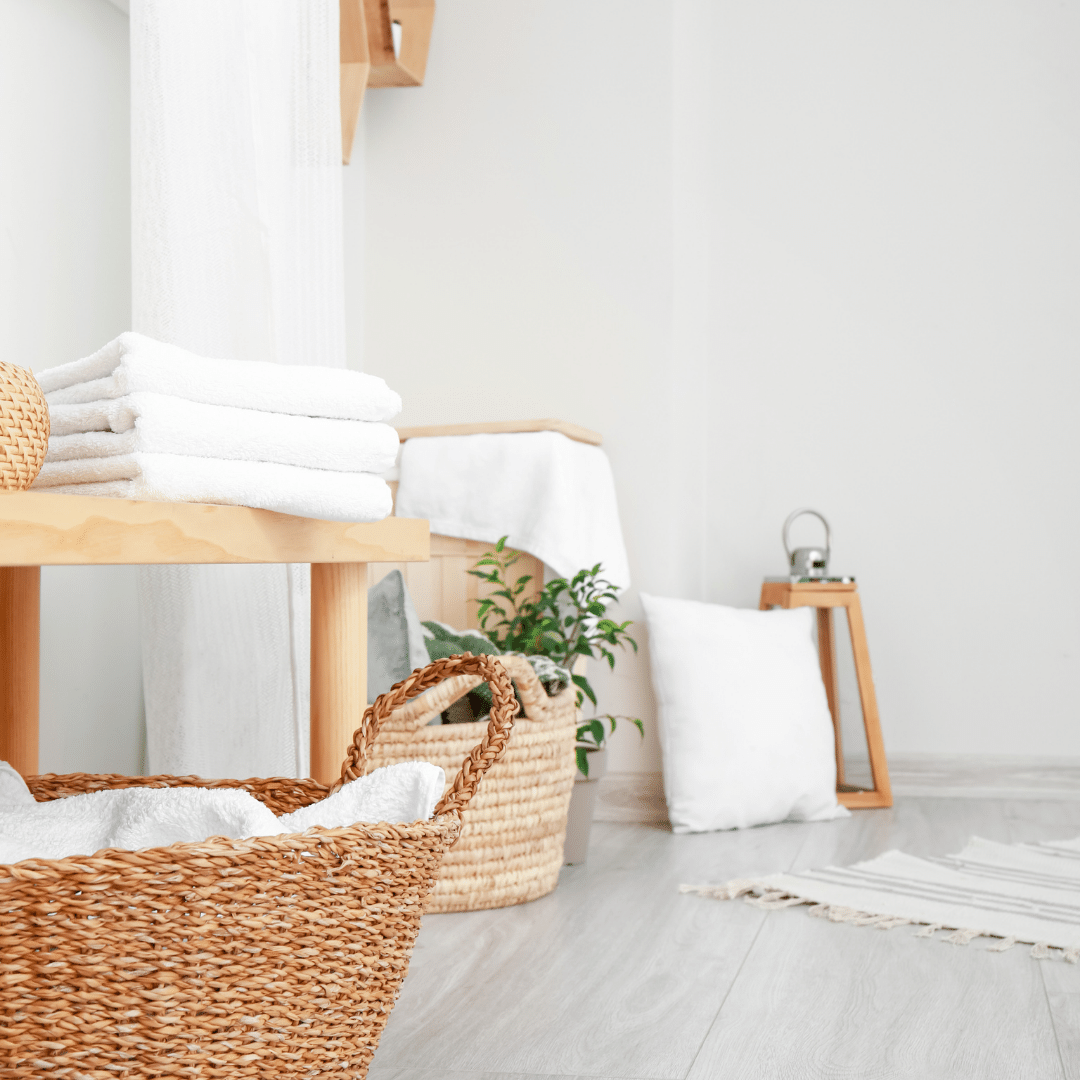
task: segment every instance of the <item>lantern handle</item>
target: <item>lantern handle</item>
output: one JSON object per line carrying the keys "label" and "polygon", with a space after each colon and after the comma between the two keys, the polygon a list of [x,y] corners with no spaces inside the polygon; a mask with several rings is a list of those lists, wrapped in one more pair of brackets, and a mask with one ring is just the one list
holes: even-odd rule
{"label": "lantern handle", "polygon": [[789,528],[797,517],[807,514],[816,516],[824,524],[826,535],[826,560],[831,552],[831,533],[829,524],[825,517],[818,511],[811,508],[799,508],[791,513],[783,524],[782,539],[785,551],[790,562],[792,555],[788,539]]}

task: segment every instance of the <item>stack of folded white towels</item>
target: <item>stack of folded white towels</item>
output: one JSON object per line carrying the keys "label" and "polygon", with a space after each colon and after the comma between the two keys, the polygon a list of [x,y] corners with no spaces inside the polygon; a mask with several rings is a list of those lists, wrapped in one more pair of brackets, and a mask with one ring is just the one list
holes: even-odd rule
{"label": "stack of folded white towels", "polygon": [[33,486],[35,490],[163,501],[219,503],[257,507],[300,516],[355,522],[381,520],[392,511],[392,495],[381,475],[393,466],[399,445],[396,430],[385,422],[401,411],[401,400],[382,379],[350,370],[249,361],[207,359],[135,333],[125,333],[91,356],[37,374],[49,406],[51,433],[46,461]]}

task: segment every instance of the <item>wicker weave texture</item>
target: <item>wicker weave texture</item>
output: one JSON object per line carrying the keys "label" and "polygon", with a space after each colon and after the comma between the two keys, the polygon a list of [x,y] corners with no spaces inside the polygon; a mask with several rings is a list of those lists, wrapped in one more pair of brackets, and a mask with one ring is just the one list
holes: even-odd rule
{"label": "wicker weave texture", "polygon": [[[62,860],[32,860],[0,868],[0,1077],[50,1076],[86,1080],[180,1077],[204,1080],[364,1077],[404,977],[422,914],[444,854],[460,833],[462,814],[484,773],[503,750],[517,708],[509,678],[490,657],[441,661],[415,675],[369,708],[353,742],[361,763],[382,719],[411,696],[462,670],[477,671],[492,682],[496,703],[484,739],[470,751],[431,822],[365,825],[246,840],[212,839],[135,852],[110,850]],[[187,777],[140,778],[78,775],[31,777],[31,789],[40,801],[109,787],[197,785],[244,788],[279,814],[316,801],[330,790],[313,781],[277,779],[209,782]]]}
{"label": "wicker weave texture", "polygon": [[[519,717],[502,758],[492,767],[471,805],[460,839],[446,856],[427,911],[441,913],[517,905],[543,896],[555,889],[561,867],[568,812],[576,771],[574,748],[577,719],[574,688],[548,700],[530,665],[522,658],[510,656],[500,658],[513,677],[525,708],[525,718]],[[449,774],[475,739],[475,724],[427,725],[427,719],[449,703],[442,694],[426,709],[417,709],[426,699],[420,698],[388,718],[372,748],[367,769],[407,760],[424,760],[442,766]],[[452,688],[458,698],[480,680],[458,680]]]}
{"label": "wicker weave texture", "polygon": [[50,428],[48,407],[37,381],[29,370],[16,365],[0,362],[0,490],[19,490],[29,488],[41,469],[47,451]]}

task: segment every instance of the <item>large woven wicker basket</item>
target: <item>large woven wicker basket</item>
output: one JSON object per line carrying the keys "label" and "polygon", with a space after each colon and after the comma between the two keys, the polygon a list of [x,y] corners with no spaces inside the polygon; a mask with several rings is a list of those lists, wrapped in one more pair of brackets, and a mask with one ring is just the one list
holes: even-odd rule
{"label": "large woven wicker basket", "polygon": [[[549,699],[527,660],[518,656],[504,656],[499,658],[514,679],[524,710],[514,729],[502,758],[494,764],[472,804],[460,838],[445,858],[428,910],[439,913],[509,906],[542,897],[556,888],[561,867],[569,804],[576,773],[575,742],[577,720],[576,697],[573,687]],[[383,723],[365,768],[369,769],[416,758],[450,768],[475,740],[475,724],[428,725],[429,721],[483,680],[477,673],[454,677],[396,712]]]}
{"label": "large woven wicker basket", "polygon": [[[401,985],[428,896],[445,853],[460,834],[462,812],[505,745],[518,707],[507,674],[492,657],[444,659],[410,676],[366,711],[343,770],[362,766],[383,717],[444,679],[465,674],[490,681],[495,703],[484,737],[465,759],[431,821],[310,830],[303,834],[240,840],[217,839],[135,851],[104,850],[90,857],[26,861],[0,869],[0,1077],[62,1077],[68,1080],[124,1080],[169,1077],[219,1080],[350,1077],[362,1080]],[[279,814],[324,798],[331,790],[311,780],[272,779],[204,781],[194,777],[133,777],[74,775],[33,777],[29,784],[39,802],[97,789],[136,786],[243,787]]]}

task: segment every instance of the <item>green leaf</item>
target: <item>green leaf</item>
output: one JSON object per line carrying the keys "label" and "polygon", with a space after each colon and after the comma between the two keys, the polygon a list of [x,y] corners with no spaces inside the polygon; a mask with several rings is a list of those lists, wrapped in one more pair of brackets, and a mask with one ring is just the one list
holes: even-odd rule
{"label": "green leaf", "polygon": [[583,747],[576,747],[576,757],[578,770],[587,778],[589,773],[588,756],[588,751]]}
{"label": "green leaf", "polygon": [[595,718],[589,722],[590,730],[593,736],[595,743],[599,746],[603,743],[605,736],[604,726],[600,720]]}
{"label": "green leaf", "polygon": [[574,684],[578,686],[581,691],[585,694],[593,705],[596,706],[597,702],[595,694],[588,681],[583,675],[572,674],[571,677]]}
{"label": "green leaf", "polygon": [[496,553],[501,553],[504,549],[506,543],[508,539],[508,535],[505,535],[499,539],[496,544],[495,549]]}
{"label": "green leaf", "polygon": [[637,718],[629,718],[631,723],[633,723],[638,729],[642,738],[644,738],[645,733],[643,723],[641,719]]}

